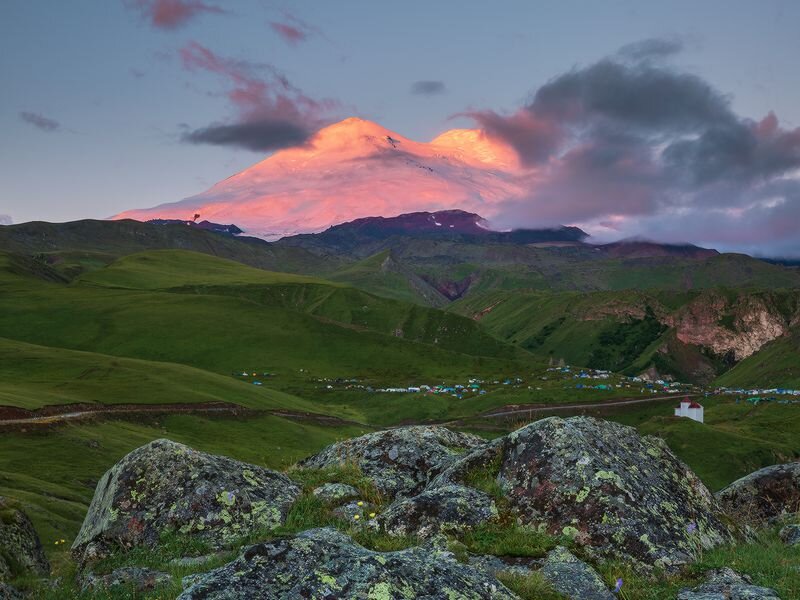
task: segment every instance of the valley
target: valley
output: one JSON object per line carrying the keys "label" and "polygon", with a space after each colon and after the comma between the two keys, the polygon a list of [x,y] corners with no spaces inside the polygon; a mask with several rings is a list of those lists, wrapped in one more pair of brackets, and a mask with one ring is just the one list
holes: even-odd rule
{"label": "valley", "polygon": [[[108,465],[150,440],[166,438],[269,468],[282,469],[338,440],[400,426],[437,424],[491,439],[548,416],[591,415],[633,426],[642,433],[658,435],[715,491],[754,469],[800,457],[800,402],[768,400],[755,405],[746,401],[756,388],[799,388],[797,329],[800,316],[797,271],[746,257],[648,246],[621,257],[619,248],[596,250],[573,241],[566,246],[483,238],[484,232],[368,231],[369,242],[357,243],[358,235],[308,236],[271,243],[177,225],[119,222],[54,225],[29,224],[0,229],[0,494],[23,501],[57,572],[72,568],[69,553],[54,542],[76,536],[96,483]],[[705,424],[671,417],[674,405],[685,396],[702,401],[706,412]],[[747,287],[734,285],[747,272]],[[330,239],[349,240],[347,249]]]}

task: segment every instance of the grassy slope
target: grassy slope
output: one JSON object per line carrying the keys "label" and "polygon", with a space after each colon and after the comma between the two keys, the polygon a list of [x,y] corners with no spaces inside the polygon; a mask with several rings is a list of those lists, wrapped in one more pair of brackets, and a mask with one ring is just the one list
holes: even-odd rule
{"label": "grassy slope", "polygon": [[[499,366],[516,360],[530,361],[530,356],[481,332],[472,322],[443,312],[379,298],[348,288],[319,284],[279,283],[277,288],[262,281],[273,276],[256,270],[237,269],[237,284],[245,272],[256,276],[254,284],[214,286],[207,289],[180,288],[185,293],[97,287],[104,276],[110,284],[149,285],[141,282],[141,269],[159,268],[130,256],[110,268],[111,277],[100,271],[70,286],[0,274],[0,295],[0,336],[39,344],[150,360],[180,363],[224,374],[244,369],[298,373],[301,368],[323,375],[341,376],[371,372],[387,374],[454,374]],[[220,260],[196,254],[185,276],[174,273],[171,252],[148,253],[150,257],[167,260],[166,275],[156,275],[161,283],[194,281],[192,271],[202,273],[220,265]],[[404,335],[429,343],[420,343],[386,334],[400,326]],[[136,267],[131,273],[120,267],[126,264]],[[367,328],[382,326],[382,334]],[[360,323],[354,319],[357,314],[365,315]],[[356,303],[368,300],[372,306]]]}
{"label": "grassy slope", "polygon": [[237,262],[190,251],[178,250],[154,250],[130,255],[120,258],[105,268],[82,275],[74,281],[79,285],[93,285],[105,287],[145,290],[165,289],[189,285],[227,285],[293,283],[323,283],[323,280],[287,273],[268,271],[247,266]]}
{"label": "grassy slope", "polygon": [[33,409],[48,405],[79,403],[116,404],[129,403],[152,404],[211,402],[224,401],[258,409],[279,408],[313,411],[319,409],[315,404],[294,396],[220,375],[183,365],[116,357],[101,354],[46,347],[0,338],[0,405]]}
{"label": "grassy slope", "polygon": [[84,220],[67,223],[33,222],[0,227],[0,250],[31,256],[36,255],[51,264],[55,269],[71,278],[84,272],[101,268],[122,256],[151,249],[185,249],[233,260],[259,268],[275,270],[318,274],[333,271],[347,261],[334,257],[320,257],[303,249],[271,244],[250,238],[234,238],[181,225],[159,225],[128,220],[113,221]]}
{"label": "grassy slope", "polygon": [[113,421],[63,427],[51,432],[35,434],[3,434],[0,438],[0,494],[21,500],[33,520],[47,550],[54,554],[53,540],[62,538],[73,540],[85,515],[97,481],[104,472],[128,452],[154,439],[163,437],[188,444],[195,448],[232,457],[255,464],[281,469],[339,439],[358,435],[366,431],[356,427],[334,428],[294,422],[271,416],[243,419],[209,419],[197,416],[174,415],[135,423]]}
{"label": "grassy slope", "polygon": [[777,339],[764,346],[759,352],[738,363],[735,367],[717,379],[715,383],[719,385],[731,387],[771,387],[800,388],[800,329],[796,328],[791,335]]}

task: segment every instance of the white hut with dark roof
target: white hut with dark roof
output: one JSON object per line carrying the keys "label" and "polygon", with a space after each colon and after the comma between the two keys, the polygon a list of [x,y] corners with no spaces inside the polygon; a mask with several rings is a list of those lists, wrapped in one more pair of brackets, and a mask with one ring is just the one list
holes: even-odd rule
{"label": "white hut with dark roof", "polygon": [[704,410],[703,406],[696,402],[692,401],[691,402],[688,397],[683,399],[675,409],[674,414],[678,417],[686,417],[701,423],[704,423]]}

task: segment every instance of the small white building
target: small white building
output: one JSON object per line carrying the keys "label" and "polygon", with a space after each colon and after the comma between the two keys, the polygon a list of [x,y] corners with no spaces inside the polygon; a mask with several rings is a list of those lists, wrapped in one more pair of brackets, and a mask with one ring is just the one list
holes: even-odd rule
{"label": "small white building", "polygon": [[698,422],[703,423],[704,421],[704,407],[698,403],[685,398],[674,410],[674,415],[678,417],[687,417]]}

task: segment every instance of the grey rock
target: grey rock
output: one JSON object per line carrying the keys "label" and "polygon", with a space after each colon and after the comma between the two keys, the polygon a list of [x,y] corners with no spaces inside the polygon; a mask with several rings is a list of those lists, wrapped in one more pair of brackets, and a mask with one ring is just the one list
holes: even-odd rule
{"label": "grey rock", "polygon": [[0,496],[0,582],[9,580],[17,576],[30,574],[42,576],[47,576],[50,572],[50,565],[45,555],[39,538],[29,518],[22,510],[18,503]]}
{"label": "grey rock", "polygon": [[219,552],[197,556],[190,556],[171,559],[169,565],[177,567],[194,567],[201,566],[218,558],[224,554]]}
{"label": "grey rock", "polygon": [[775,591],[769,588],[752,585],[751,579],[747,576],[738,573],[729,568],[725,567],[706,572],[706,582],[692,589],[685,589],[680,591],[677,596],[677,600],[781,600]]}
{"label": "grey rock", "polygon": [[255,530],[267,530],[283,523],[290,507],[301,492],[299,487],[282,474],[227,458],[196,451],[182,444],[163,439],[154,441],[131,452],[105,473],[98,484],[86,517],[72,548],[76,556],[85,560],[86,548],[93,546],[100,557],[116,546],[155,545],[163,532],[173,531],[202,538],[213,546],[223,546]]}
{"label": "grey rock", "polygon": [[800,524],[790,524],[785,526],[780,530],[779,535],[782,541],[788,545],[792,546],[800,544]]}
{"label": "grey rock", "polygon": [[347,484],[339,483],[327,483],[318,487],[313,490],[313,495],[326,502],[340,502],[355,499],[359,497],[359,492],[353,487]]}
{"label": "grey rock", "polygon": [[456,485],[451,485],[424,491],[418,495],[410,498],[402,498],[395,502],[378,517],[378,525],[392,536],[415,535],[425,538],[440,532],[458,532],[498,517],[498,511],[493,499],[483,492],[474,489]]}
{"label": "grey rock", "polygon": [[372,480],[379,491],[391,498],[398,496],[412,496],[422,491],[432,479],[466,452],[482,446],[485,442],[480,438],[470,434],[454,432],[439,426],[413,426],[377,432],[333,444],[317,454],[302,461],[298,466],[306,468],[323,468],[354,463]]}
{"label": "grey rock", "polygon": [[783,516],[800,512],[800,462],[792,462],[763,468],[741,478],[718,492],[716,496],[724,510],[739,522],[756,526],[772,522]]}
{"label": "grey rock", "polygon": [[528,557],[499,557],[491,555],[476,555],[472,554],[468,556],[468,564],[488,573],[495,577],[500,573],[511,573],[523,576],[528,576],[541,567],[542,560]]}
{"label": "grey rock", "polygon": [[700,548],[709,548],[732,539],[732,534],[719,518],[719,508],[712,495],[696,475],[674,455],[661,438],[639,435],[634,428],[588,417],[559,418],[553,417],[535,422],[503,438],[501,464],[498,478],[520,522],[547,529],[550,534],[569,536],[596,557],[634,561],[671,569],[689,562]]}
{"label": "grey rock", "polygon": [[159,586],[171,583],[172,578],[169,574],[151,569],[132,566],[119,568],[106,575],[96,575],[92,573],[86,573],[82,579],[82,591],[98,590],[120,586],[129,586],[138,591],[150,591]]}
{"label": "grey rock", "polygon": [[370,551],[356,544],[343,533],[330,529],[318,529],[305,532],[293,538],[284,538],[251,546],[236,560],[203,576],[181,594],[178,600],[229,600],[243,598],[269,598],[273,600],[294,600],[298,598],[321,598],[407,599],[511,600],[517,598],[496,579],[474,568],[454,561],[451,554],[418,547],[396,552],[381,553]]}
{"label": "grey rock", "polygon": [[615,597],[607,587],[601,578],[593,568],[577,558],[566,548],[559,546],[548,553],[543,566],[539,572],[555,591],[572,600],[614,600]]}
{"label": "grey rock", "polygon": [[23,595],[15,588],[10,585],[4,583],[0,583],[0,600],[23,600]]}
{"label": "grey rock", "polygon": [[336,516],[344,520],[353,524],[363,524],[372,517],[368,516],[376,509],[373,505],[363,502],[360,507],[357,501],[353,501],[334,508],[332,512]]}

